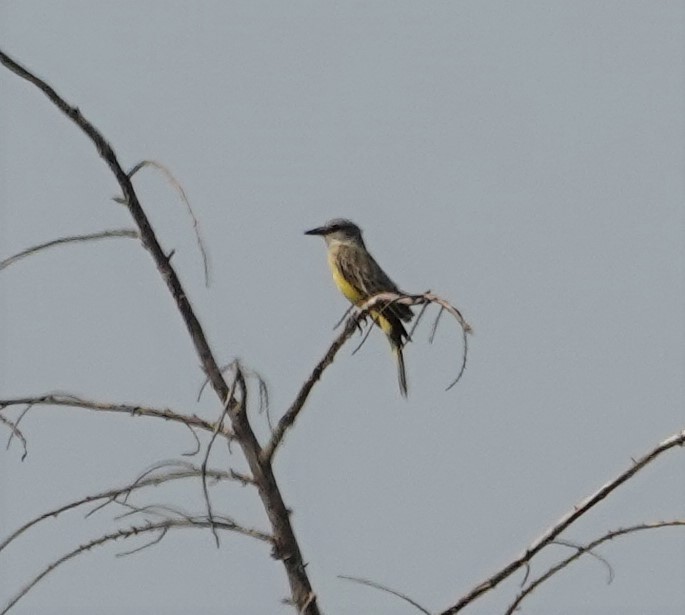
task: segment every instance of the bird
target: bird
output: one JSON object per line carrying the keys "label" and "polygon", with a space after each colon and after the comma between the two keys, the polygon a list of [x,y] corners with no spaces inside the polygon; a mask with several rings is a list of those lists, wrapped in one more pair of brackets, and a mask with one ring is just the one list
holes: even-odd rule
{"label": "bird", "polygon": [[[360,227],[348,219],[336,217],[322,226],[305,231],[305,235],[320,236],[326,241],[328,261],[334,282],[343,295],[354,305],[359,306],[377,294],[387,292],[402,294],[398,287],[383,270],[366,248]],[[385,333],[397,362],[399,388],[402,396],[407,397],[408,391],[403,349],[410,337],[403,323],[411,321],[414,315],[409,306],[395,302],[386,302],[370,312],[373,321]]]}

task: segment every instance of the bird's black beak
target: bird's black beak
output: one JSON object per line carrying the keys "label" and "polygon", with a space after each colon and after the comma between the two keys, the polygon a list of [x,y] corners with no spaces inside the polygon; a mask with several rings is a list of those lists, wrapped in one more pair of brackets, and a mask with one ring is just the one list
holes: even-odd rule
{"label": "bird's black beak", "polygon": [[325,227],[318,227],[304,232],[305,235],[315,235],[322,236],[326,234],[327,232],[327,228]]}

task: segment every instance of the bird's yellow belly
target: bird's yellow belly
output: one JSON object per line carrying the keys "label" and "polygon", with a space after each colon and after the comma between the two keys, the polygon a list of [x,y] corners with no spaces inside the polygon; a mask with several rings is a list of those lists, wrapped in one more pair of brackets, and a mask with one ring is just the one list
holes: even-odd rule
{"label": "bird's yellow belly", "polygon": [[356,305],[366,298],[351,284],[344,278],[335,261],[335,257],[329,254],[328,260],[334,282],[337,287],[348,300]]}
{"label": "bird's yellow belly", "polygon": [[[335,255],[329,254],[328,261],[332,274],[333,280],[337,287],[346,298],[355,305],[359,305],[369,298],[361,293],[351,284],[345,279],[337,265]],[[390,334],[393,329],[392,323],[381,313],[373,310],[370,313],[373,320],[386,334]]]}

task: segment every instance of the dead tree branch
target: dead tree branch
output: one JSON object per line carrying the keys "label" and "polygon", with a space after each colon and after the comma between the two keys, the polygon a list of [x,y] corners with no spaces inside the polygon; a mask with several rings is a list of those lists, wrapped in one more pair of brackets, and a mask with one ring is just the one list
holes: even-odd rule
{"label": "dead tree branch", "polygon": [[[28,530],[45,520],[54,518],[65,512],[105,500],[101,504],[85,515],[87,516],[107,505],[120,499],[124,503],[132,492],[152,486],[156,486],[173,481],[189,478],[198,478],[202,476],[202,469],[188,464],[183,464],[181,468],[167,473],[155,476],[138,477],[135,481],[126,485],[106,490],[93,495],[89,495],[44,513],[25,523],[0,542],[0,552],[8,546]],[[235,481],[245,484],[246,477],[239,476],[234,473],[212,469],[207,469],[205,475],[213,479]]]}
{"label": "dead tree branch", "polygon": [[[176,304],[201,363],[202,367],[222,405],[229,399],[229,390],[203,330],[170,259],[162,248],[138,198],[129,175],[122,167],[112,147],[95,127],[77,108],[70,105],[47,83],[0,51],[0,62],[12,72],[39,88],[54,105],[78,126],[92,142],[114,176],[122,191],[123,203],[129,211],[138,229],[143,246],[148,251]],[[247,418],[247,413],[237,408],[228,408],[232,429],[246,459],[273,531],[274,557],[282,561],[288,577],[293,602],[303,615],[320,615],[316,597],[306,571],[306,565],[290,521],[289,512],[281,494],[269,460],[262,457],[261,448]]]}
{"label": "dead tree branch", "polygon": [[[159,418],[183,424],[189,427],[201,429],[211,433],[216,429],[216,425],[194,415],[187,415],[165,408],[156,408],[138,405],[123,404],[104,402],[82,398],[75,395],[59,393],[61,394],[46,394],[41,396],[4,399],[0,399],[0,414],[5,409],[13,406],[24,405],[30,407],[47,405],[80,408],[103,412],[123,413],[132,416],[141,416]],[[221,434],[228,438],[233,438],[233,433],[225,427]]]}
{"label": "dead tree branch", "polygon": [[[190,519],[167,519],[157,522],[150,522],[114,532],[101,536],[82,545],[52,562],[10,599],[0,612],[0,615],[4,615],[39,582],[58,567],[77,556],[96,547],[120,540],[125,540],[136,536],[159,532],[164,536],[171,529],[204,529],[210,526],[209,521],[203,518],[194,518]],[[214,526],[218,529],[242,534],[272,544],[273,537],[259,530],[243,527],[216,519]],[[147,544],[148,547],[159,542],[158,540]]]}
{"label": "dead tree branch", "polygon": [[528,564],[532,558],[544,548],[550,544],[565,530],[578,519],[603,500],[612,492],[631,478],[638,472],[668,450],[685,444],[685,429],[670,436],[644,455],[633,462],[631,466],[615,478],[608,482],[582,501],[540,536],[520,555],[500,570],[476,586],[461,598],[452,606],[443,611],[440,615],[454,615],[485,593],[491,590],[516,571]]}
{"label": "dead tree branch", "polygon": [[532,581],[526,588],[521,591],[510,605],[504,615],[512,615],[518,608],[523,600],[542,584],[554,575],[585,554],[593,554],[593,550],[603,543],[618,537],[637,532],[647,530],[670,527],[685,526],[685,519],[677,519],[677,520],[643,523],[611,531],[596,539],[586,544],[575,547],[576,552],[551,567],[544,573]]}

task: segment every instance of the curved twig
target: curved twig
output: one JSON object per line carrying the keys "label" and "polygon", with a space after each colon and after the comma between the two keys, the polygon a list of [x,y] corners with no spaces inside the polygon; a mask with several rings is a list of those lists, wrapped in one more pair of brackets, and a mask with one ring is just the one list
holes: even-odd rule
{"label": "curved twig", "polygon": [[426,615],[432,615],[430,611],[406,595],[402,593],[367,579],[344,575],[338,575],[338,578],[350,581],[376,589],[389,593],[405,601]]}
{"label": "curved twig", "polygon": [[179,196],[185,205],[193,224],[193,228],[197,244],[201,254],[203,265],[205,284],[207,288],[210,286],[210,271],[207,252],[201,235],[199,222],[194,213],[184,189],[179,181],[178,181],[167,167],[158,162],[150,160],[143,160],[134,166],[128,173],[130,179],[140,170],[148,166],[154,168],[163,173],[174,189],[178,192]]}
{"label": "curved twig", "polygon": [[193,437],[195,442],[195,448],[189,451],[181,453],[184,456],[188,457],[192,457],[196,455],[201,449],[201,444],[200,440],[198,436],[195,432],[193,427],[186,423],[185,425],[188,429]]}
{"label": "curved twig", "polygon": [[440,615],[454,615],[485,593],[492,589],[528,562],[544,548],[550,544],[565,530],[579,518],[604,499],[612,492],[661,455],[672,448],[685,445],[685,429],[670,436],[640,458],[634,460],[629,468],[588,496],[541,535],[520,555],[500,570],[476,586],[461,598],[452,606],[443,611]]}
{"label": "curved twig", "polygon": [[134,229],[116,229],[114,230],[104,231],[95,233],[70,236],[60,238],[33,246],[1,261],[0,262],[0,271],[20,260],[43,250],[60,245],[71,243],[84,242],[109,238],[126,238],[139,239],[139,234]]}
{"label": "curved twig", "polygon": [[[512,615],[520,605],[522,601],[544,582],[571,563],[585,554],[593,554],[593,550],[601,544],[614,538],[639,531],[649,530],[667,527],[685,526],[685,519],[679,519],[668,521],[647,523],[643,523],[612,531],[584,545],[573,545],[577,552],[551,567],[544,573],[532,581],[526,588],[521,591],[510,605],[504,615]],[[604,561],[604,557],[599,559]]]}
{"label": "curved twig", "polygon": [[[570,541],[557,539],[549,543],[567,547],[578,551],[583,550],[590,556],[591,556],[606,567],[607,571],[607,585],[612,584],[614,577],[614,571],[612,566],[608,560],[592,550],[587,550],[583,545]],[[522,586],[526,585],[522,582]]]}
{"label": "curved twig", "polygon": [[26,439],[20,429],[18,428],[17,423],[14,422],[0,414],[0,423],[4,424],[9,428],[11,432],[6,445],[6,450],[8,449],[12,441],[13,437],[17,437],[20,441],[22,443],[23,451],[21,458],[22,462],[26,458],[27,454],[27,443]]}
{"label": "curved twig", "polygon": [[473,333],[473,329],[456,307],[442,298],[430,292],[414,295],[405,295],[397,293],[386,292],[376,295],[358,307],[362,313],[368,313],[376,308],[378,304],[386,304],[389,302],[395,302],[407,305],[424,305],[428,303],[433,303],[441,306],[441,311],[436,320],[435,327],[442,311],[446,311],[456,319],[460,326],[462,333],[463,348],[462,359],[459,370],[454,380],[447,386],[446,390],[450,390],[455,385],[459,382],[465,370],[468,351],[468,335]]}
{"label": "curved twig", "polygon": [[229,407],[234,400],[235,389],[240,371],[240,366],[238,361],[234,361],[234,366],[236,373],[223,406],[222,412],[216,424],[216,427],[209,441],[201,467],[202,471],[202,488],[207,510],[207,515],[217,547],[218,549],[220,545],[219,537],[213,526],[213,514],[207,481],[207,468],[212,447],[219,432],[223,425],[224,421],[228,414]]}
{"label": "curved twig", "polygon": [[[0,612],[0,615],[4,615],[24,596],[38,583],[50,573],[62,564],[85,552],[102,545],[122,539],[126,539],[145,534],[159,532],[167,532],[171,529],[204,529],[210,526],[209,522],[202,518],[194,518],[189,520],[183,519],[166,519],[159,522],[133,526],[127,529],[122,529],[99,537],[84,544],[55,560],[48,565],[16,594],[12,597]],[[268,543],[273,543],[272,537],[262,531],[223,522],[218,520],[215,525],[218,529],[235,532],[261,540]]]}
{"label": "curved twig", "polygon": [[[87,513],[86,517],[91,515],[105,505],[117,501],[118,497],[125,495],[124,503],[132,491],[151,486],[156,486],[171,481],[201,476],[202,469],[192,466],[191,467],[159,476],[152,476],[145,478],[138,477],[135,481],[127,485],[111,489],[92,495],[87,496],[54,509],[40,515],[25,523],[0,542],[0,552],[29,529],[43,521],[54,518],[63,513],[101,500],[106,501]],[[217,480],[234,480],[245,484],[247,478],[229,471],[209,470],[206,474]]]}

